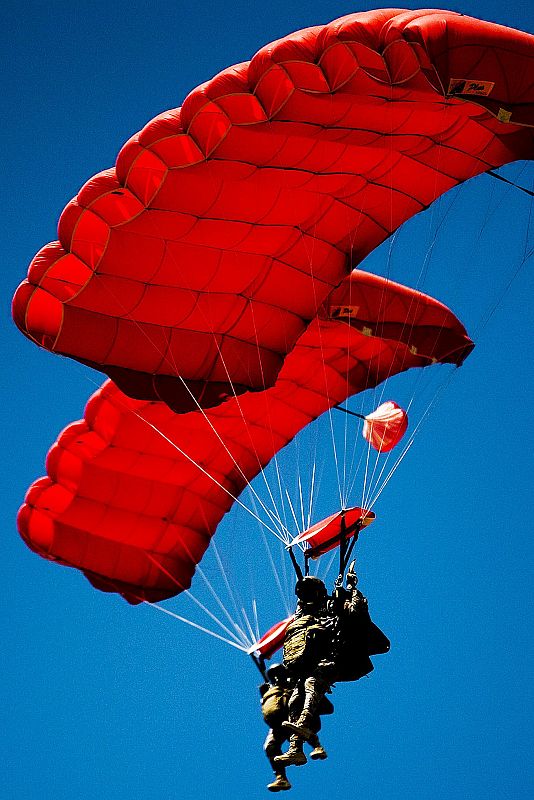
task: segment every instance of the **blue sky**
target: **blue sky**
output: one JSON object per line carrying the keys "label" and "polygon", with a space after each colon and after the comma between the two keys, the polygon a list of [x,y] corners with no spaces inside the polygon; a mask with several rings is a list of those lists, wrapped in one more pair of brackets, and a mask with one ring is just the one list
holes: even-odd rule
{"label": "blue sky", "polygon": [[[95,591],[77,572],[48,564],[31,553],[17,536],[15,516],[28,485],[43,472],[44,455],[61,429],[80,415],[100,376],[70,361],[39,351],[16,330],[10,319],[10,299],[35,251],[55,237],[57,219],[64,205],[91,175],[113,164],[121,144],[161,110],[179,105],[189,90],[227,66],[249,58],[260,46],[293,30],[369,7],[343,2],[199,3],[130,3],[6,2],[3,41],[4,267],[2,271],[3,459],[2,503],[4,560],[2,709],[6,717],[2,773],[10,800],[90,798],[153,798],[264,797],[269,768],[260,748],[266,731],[258,711],[257,675],[243,654],[147,607],[133,609],[121,600]],[[480,327],[476,350],[454,377],[376,507],[379,518],[359,544],[360,586],[369,598],[372,615],[393,641],[391,654],[376,659],[371,678],[335,689],[336,714],[323,725],[329,761],[293,771],[293,797],[356,796],[359,800],[499,798],[518,800],[532,796],[532,618],[532,436],[528,410],[534,384],[531,351],[533,279],[531,258],[504,293],[524,254],[530,210],[528,197],[483,175],[421,216],[398,235],[391,254],[393,278],[411,283],[432,244],[425,289],[451,306],[472,332]],[[218,533],[219,548],[247,603],[257,594],[263,628],[284,614],[259,531],[237,509]],[[529,3],[465,2],[454,9],[527,30],[534,30],[534,16]],[[335,511],[337,488],[331,456],[326,454],[314,520]],[[282,469],[291,475],[298,457],[306,473],[305,453],[321,428],[281,457]],[[504,174],[532,188],[533,166],[513,165]],[[402,379],[387,392],[400,401],[410,396],[411,385]],[[179,598],[166,605],[178,614],[191,609]],[[369,268],[383,269],[385,250],[370,261]],[[209,561],[205,569],[216,585],[222,581]],[[479,326],[498,299],[500,303],[485,326]],[[343,439],[345,418],[335,422]]]}

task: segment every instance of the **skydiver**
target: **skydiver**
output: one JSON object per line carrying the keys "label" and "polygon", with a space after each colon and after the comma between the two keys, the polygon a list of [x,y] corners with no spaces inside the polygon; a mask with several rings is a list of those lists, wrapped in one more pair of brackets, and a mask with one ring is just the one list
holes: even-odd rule
{"label": "skydiver", "polygon": [[[282,755],[282,745],[288,740],[290,733],[283,726],[289,715],[289,701],[293,694],[293,687],[290,676],[283,664],[273,664],[267,671],[268,683],[264,683],[260,688],[262,714],[265,722],[270,728],[264,743],[264,750],[273,770],[275,778],[267,787],[272,792],[282,791],[291,789],[291,785],[286,776],[285,765],[276,762],[276,757]],[[309,741],[313,748],[311,758],[325,758],[326,754],[320,743],[317,734],[321,726],[319,715],[316,715],[311,724]],[[322,713],[333,713],[333,706],[325,697],[326,701],[319,710]]]}
{"label": "skydiver", "polygon": [[275,778],[267,787],[272,792],[289,790],[291,785],[286,776],[285,765],[275,763],[275,757],[282,753],[282,745],[288,738],[288,734],[281,725],[287,719],[289,699],[293,691],[290,682],[288,673],[282,664],[273,664],[267,671],[267,682],[260,686],[261,708],[264,721],[270,728],[264,743],[264,750],[273,770]]}
{"label": "skydiver", "polygon": [[315,578],[305,578],[297,582],[296,593],[299,598],[295,619],[288,628],[284,642],[284,662],[293,676],[297,687],[305,694],[300,712],[297,717],[290,699],[290,717],[283,725],[290,733],[290,746],[287,752],[276,758],[276,763],[284,766],[306,764],[306,757],[303,751],[303,743],[310,740],[314,718],[321,703],[336,681],[356,681],[374,669],[369,655],[388,652],[390,642],[370,619],[367,600],[357,588],[357,579],[354,560],[350,565],[346,578],[346,589],[339,585],[330,599],[322,582]]}
{"label": "skydiver", "polygon": [[303,749],[304,741],[310,742],[313,748],[310,758],[323,759],[328,756],[322,746],[315,746],[314,735],[321,704],[333,681],[335,665],[332,659],[334,632],[334,622],[329,606],[328,594],[324,583],[318,578],[308,576],[298,580],[295,589],[298,600],[294,619],[289,625],[285,635],[283,649],[283,661],[294,687],[289,703],[289,719],[282,724],[289,735],[290,746],[287,752],[274,758],[277,765],[303,765],[308,761]]}

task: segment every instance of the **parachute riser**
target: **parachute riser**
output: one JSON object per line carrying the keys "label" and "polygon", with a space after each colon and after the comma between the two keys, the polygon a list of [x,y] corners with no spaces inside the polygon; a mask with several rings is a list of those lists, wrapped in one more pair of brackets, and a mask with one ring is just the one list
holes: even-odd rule
{"label": "parachute riser", "polygon": [[[334,587],[338,588],[343,585],[345,573],[351,556],[359,535],[362,525],[360,521],[347,528],[343,512],[341,521],[339,557],[339,574]],[[348,536],[353,530],[355,531],[349,545]]]}
{"label": "parachute riser", "polygon": [[[298,580],[302,580],[303,576],[302,569],[298,563],[294,553],[292,547],[288,547],[288,552]],[[309,574],[308,573],[308,559],[305,552],[305,575]]]}
{"label": "parachute riser", "polygon": [[263,656],[256,656],[253,652],[251,655],[252,660],[258,669],[262,676],[265,682],[268,682],[265,665],[265,660]]}
{"label": "parachute riser", "polygon": [[329,539],[321,544],[320,548],[307,547],[304,551],[304,574],[297,560],[292,547],[287,547],[294,570],[296,574],[297,580],[301,580],[303,576],[309,576],[309,564],[310,560],[321,555],[325,552],[333,545],[339,544],[339,575],[336,581],[336,586],[342,584],[345,572],[363,524],[361,519],[347,527],[344,512],[342,512],[340,531],[336,536]]}
{"label": "parachute riser", "polygon": [[340,543],[348,539],[354,531],[356,539],[363,526],[360,520],[359,521],[344,528],[346,529],[341,528],[340,533],[324,542],[317,548],[310,548],[304,552],[304,556],[309,559],[324,555],[331,546]]}
{"label": "parachute riser", "polygon": [[350,544],[347,549],[344,561],[343,568],[343,574],[344,574],[350,561],[354,548],[358,539],[359,531],[358,531],[353,538]]}

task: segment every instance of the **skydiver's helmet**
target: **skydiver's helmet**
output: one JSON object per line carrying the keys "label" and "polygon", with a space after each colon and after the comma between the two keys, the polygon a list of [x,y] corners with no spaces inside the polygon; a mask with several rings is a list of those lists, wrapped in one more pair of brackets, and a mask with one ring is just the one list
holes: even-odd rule
{"label": "skydiver's helmet", "polygon": [[297,581],[295,589],[295,593],[301,603],[308,605],[322,605],[326,600],[328,595],[324,582],[318,578],[311,576],[307,576]]}
{"label": "skydiver's helmet", "polygon": [[287,678],[287,671],[282,663],[274,663],[268,668],[266,672],[267,678],[270,684],[279,686],[284,683]]}

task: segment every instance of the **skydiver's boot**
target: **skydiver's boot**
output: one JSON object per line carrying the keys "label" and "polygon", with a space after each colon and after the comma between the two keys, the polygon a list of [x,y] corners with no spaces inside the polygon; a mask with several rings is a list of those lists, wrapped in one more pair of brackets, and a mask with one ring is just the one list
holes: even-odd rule
{"label": "skydiver's boot", "polygon": [[309,726],[313,719],[311,715],[309,717],[302,714],[301,715],[297,723],[293,723],[289,721],[286,721],[282,723],[284,727],[290,731],[295,736],[301,740],[309,742],[313,736],[313,733]]}
{"label": "skydiver's boot", "polygon": [[275,761],[277,765],[290,766],[300,766],[307,763],[307,758],[303,751],[303,739],[296,735],[292,735],[289,740],[290,744],[289,749],[284,753],[275,757],[274,761]]}
{"label": "skydiver's boot", "polygon": [[276,774],[275,780],[267,785],[267,789],[272,792],[286,791],[291,789],[291,785],[287,778],[284,774]]}
{"label": "skydiver's boot", "polygon": [[325,760],[327,757],[327,753],[321,744],[317,735],[313,734],[309,741],[313,748],[309,755],[312,760]]}
{"label": "skydiver's boot", "polygon": [[291,789],[291,785],[287,779],[285,765],[276,763],[276,757],[282,754],[282,745],[286,738],[283,732],[279,729],[270,729],[264,744],[264,749],[275,777],[273,781],[267,785],[267,789],[272,792],[284,791]]}
{"label": "skydiver's boot", "polygon": [[304,686],[305,688],[305,697],[303,707],[301,713],[297,722],[285,721],[282,723],[283,727],[289,730],[295,735],[306,741],[310,742],[314,735],[313,730],[313,720],[320,703],[329,687],[327,683],[319,678],[311,677],[306,679]]}

